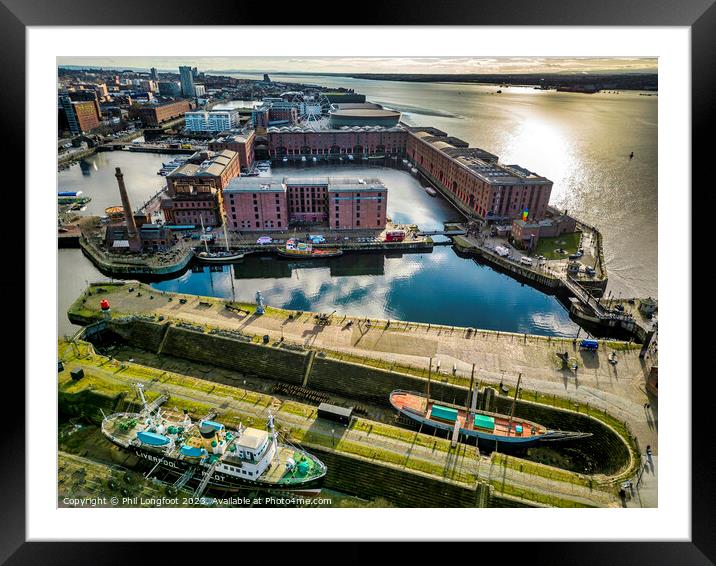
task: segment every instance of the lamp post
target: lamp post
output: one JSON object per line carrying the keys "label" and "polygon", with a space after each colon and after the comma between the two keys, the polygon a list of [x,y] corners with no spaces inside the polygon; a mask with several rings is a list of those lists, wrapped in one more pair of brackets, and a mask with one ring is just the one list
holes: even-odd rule
{"label": "lamp post", "polygon": [[332,428],[331,430],[332,436],[332,446],[334,449],[335,445],[335,429]]}

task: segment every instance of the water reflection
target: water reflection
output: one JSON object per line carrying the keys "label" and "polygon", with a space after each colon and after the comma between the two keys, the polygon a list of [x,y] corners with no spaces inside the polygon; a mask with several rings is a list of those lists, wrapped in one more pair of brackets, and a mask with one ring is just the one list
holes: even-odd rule
{"label": "water reflection", "polygon": [[395,257],[378,254],[350,254],[323,260],[289,261],[267,257],[248,256],[243,262],[214,271],[207,266],[198,266],[177,279],[154,283],[157,289],[228,298],[248,302],[253,301],[256,291],[261,291],[268,305],[292,309],[328,312],[335,310],[350,315],[483,328],[505,331],[526,332],[548,335],[574,336],[578,328],[569,318],[568,313],[557,300],[492,269],[458,257],[451,248],[439,247],[431,253],[405,254]]}

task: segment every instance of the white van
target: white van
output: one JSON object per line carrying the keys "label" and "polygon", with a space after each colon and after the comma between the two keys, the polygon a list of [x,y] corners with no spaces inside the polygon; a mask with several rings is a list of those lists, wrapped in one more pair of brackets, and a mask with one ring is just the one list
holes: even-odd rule
{"label": "white van", "polygon": [[525,265],[531,266],[533,265],[533,261],[531,258],[524,256],[523,255],[520,259],[520,262]]}

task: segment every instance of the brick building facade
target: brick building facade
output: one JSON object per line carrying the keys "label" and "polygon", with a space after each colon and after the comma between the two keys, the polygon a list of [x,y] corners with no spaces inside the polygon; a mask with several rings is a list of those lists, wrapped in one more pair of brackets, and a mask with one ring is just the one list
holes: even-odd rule
{"label": "brick building facade", "polygon": [[186,112],[191,110],[192,106],[188,100],[180,100],[169,103],[153,105],[147,105],[139,108],[138,113],[139,118],[144,126],[156,126],[173,119],[183,116]]}
{"label": "brick building facade", "polygon": [[209,141],[208,148],[211,151],[215,151],[230,150],[236,152],[239,156],[240,164],[241,168],[249,168],[253,163],[255,158],[254,153],[254,146],[256,137],[255,132],[252,130],[247,133],[237,134],[215,138]]}
{"label": "brick building facade", "polygon": [[222,193],[228,229],[232,231],[256,231],[285,230],[291,224],[325,224],[333,230],[354,229],[383,229],[386,223],[387,189],[379,179],[340,178],[334,177],[306,178],[271,178],[246,177],[233,179]]}
{"label": "brick building facade", "polygon": [[161,207],[167,224],[192,225],[216,226],[221,225],[219,210],[221,191],[228,186],[230,180],[240,174],[240,167],[238,153],[228,150],[217,152],[204,151],[195,153],[181,166],[167,176],[167,198],[162,200]]}
{"label": "brick building facade", "polygon": [[408,158],[418,170],[447,194],[453,202],[468,214],[495,221],[511,220],[522,216],[523,211],[528,210],[528,220],[540,220],[545,217],[552,187],[551,181],[517,165],[500,165],[496,156],[478,148],[468,148],[467,144],[433,128],[408,128],[406,149]]}

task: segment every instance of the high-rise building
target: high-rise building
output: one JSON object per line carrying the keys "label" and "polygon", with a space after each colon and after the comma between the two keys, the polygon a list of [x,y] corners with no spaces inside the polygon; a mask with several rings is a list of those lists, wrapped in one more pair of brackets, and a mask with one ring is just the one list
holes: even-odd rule
{"label": "high-rise building", "polygon": [[198,79],[199,74],[198,69],[197,67],[192,67],[191,71],[192,75],[192,77],[194,80]]}
{"label": "high-rise building", "polygon": [[94,101],[73,101],[68,95],[61,95],[59,98],[60,105],[64,111],[70,131],[71,133],[76,135],[84,132],[88,132],[100,126],[100,116],[98,112],[98,104]]}
{"label": "high-rise building", "polygon": [[75,115],[71,100],[69,96],[65,95],[59,97],[59,101],[60,105],[64,112],[69,129],[72,134],[77,134],[81,133],[77,119]]}
{"label": "high-rise building", "polygon": [[160,81],[158,84],[158,88],[160,96],[172,97],[176,97],[181,96],[181,92],[182,94],[180,83],[173,81]]}
{"label": "high-rise building", "polygon": [[180,66],[179,69],[181,87],[182,95],[186,97],[195,97],[196,93],[194,83],[192,68],[187,66]]}
{"label": "high-rise building", "polygon": [[152,67],[150,71],[150,75],[152,80],[157,81],[158,79],[158,72],[156,68]]}

